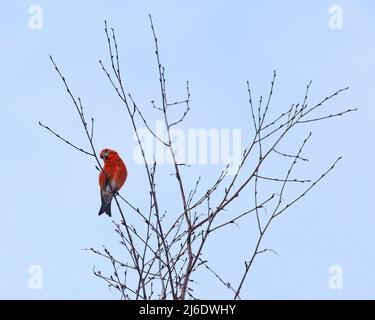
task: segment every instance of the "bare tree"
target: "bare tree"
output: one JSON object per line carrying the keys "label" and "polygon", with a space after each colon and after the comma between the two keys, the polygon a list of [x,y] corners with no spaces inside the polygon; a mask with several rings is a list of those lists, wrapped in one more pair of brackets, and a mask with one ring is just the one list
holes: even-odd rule
{"label": "bare tree", "polygon": [[[249,111],[254,132],[242,153],[242,157],[234,175],[228,175],[228,166],[221,172],[211,186],[203,191],[199,188],[203,179],[199,176],[193,186],[189,186],[185,183],[183,171],[189,170],[189,163],[178,163],[171,133],[172,128],[178,126],[184,121],[190,110],[190,97],[189,82],[186,82],[186,95],[181,101],[170,101],[168,98],[164,66],[161,62],[158,41],[152,20],[150,15],[150,24],[155,47],[156,65],[159,77],[160,91],[160,98],[158,102],[152,101],[152,109],[161,113],[166,129],[166,139],[158,136],[149,123],[146,115],[149,111],[139,106],[127,89],[121,70],[118,46],[114,29],[109,30],[105,21],[105,32],[109,55],[109,67],[102,61],[98,61],[101,68],[124,107],[129,118],[142,155],[147,183],[143,191],[148,199],[147,210],[142,210],[119,194],[114,197],[120,214],[120,221],[113,221],[114,228],[125,251],[120,257],[113,256],[106,246],[101,249],[90,248],[86,249],[109,261],[113,268],[112,274],[105,274],[94,268],[94,274],[120,293],[122,299],[194,299],[199,298],[193,293],[194,275],[198,269],[203,269],[215,276],[222,285],[232,292],[234,299],[240,299],[243,286],[255,259],[262,253],[275,251],[262,246],[262,242],[271,224],[308,193],[332,171],[341,158],[337,158],[315,180],[293,178],[295,164],[309,161],[303,155],[303,151],[311,136],[311,131],[301,140],[298,148],[291,153],[281,152],[280,145],[291,132],[293,128],[341,116],[357,109],[352,107],[339,113],[316,116],[315,112],[327,102],[349,88],[344,88],[336,91],[315,103],[307,102],[311,81],[307,86],[302,102],[291,106],[272,120],[268,120],[276,76],[274,72],[269,92],[265,99],[254,101],[248,82]],[[204,249],[208,239],[212,234],[225,229],[234,224],[241,224],[246,215],[255,215],[257,227],[257,241],[244,265],[243,273],[237,284],[227,281],[210,266],[204,256]],[[159,194],[163,191],[163,179],[157,176],[158,163],[155,159],[151,164],[147,160],[145,148],[137,130],[145,126],[149,132],[170,154],[173,165],[173,173],[180,196],[172,201],[179,204],[178,210],[168,215],[174,217],[172,223],[165,220],[164,204],[160,202]],[[52,57],[50,57],[54,67],[63,83],[77,112],[89,145],[88,149],[82,148],[64,138],[49,127],[39,122],[40,125],[65,143],[93,159],[98,170],[103,170],[94,143],[94,117],[87,121],[81,99],[73,94],[65,78]],[[276,155],[278,164],[286,164],[285,172],[280,176],[268,175],[264,164]],[[239,202],[245,190],[253,190],[253,204],[242,212],[232,210],[233,204]],[[301,185],[299,192],[288,202],[283,200],[289,184]],[[259,185],[264,182],[271,183],[272,192],[259,195]],[[171,120],[170,110],[177,107],[183,108],[179,119]],[[135,213],[125,218],[123,212],[123,206]],[[265,208],[271,213],[266,218],[260,214],[260,210]],[[237,246],[247,252],[248,247],[241,243]],[[133,226],[143,225],[142,232]]]}

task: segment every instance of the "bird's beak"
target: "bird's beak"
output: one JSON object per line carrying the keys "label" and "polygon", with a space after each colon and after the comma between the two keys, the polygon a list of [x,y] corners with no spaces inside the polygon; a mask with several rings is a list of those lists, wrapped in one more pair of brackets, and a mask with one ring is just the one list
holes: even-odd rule
{"label": "bird's beak", "polygon": [[106,160],[107,156],[108,158],[109,153],[107,152],[105,152],[103,153],[101,158],[104,160]]}

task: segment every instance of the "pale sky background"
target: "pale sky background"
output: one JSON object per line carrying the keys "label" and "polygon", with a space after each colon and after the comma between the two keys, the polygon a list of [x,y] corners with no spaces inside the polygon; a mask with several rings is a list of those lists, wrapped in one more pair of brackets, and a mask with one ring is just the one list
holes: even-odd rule
{"label": "pale sky background", "polygon": [[[119,151],[128,165],[129,176],[122,194],[140,206],[148,201],[142,167],[133,162],[132,154],[135,146],[130,125],[124,110],[98,65],[98,59],[108,60],[103,19],[116,29],[127,85],[139,102],[152,114],[149,101],[159,96],[148,13],[152,14],[159,38],[163,62],[166,66],[169,90],[177,100],[184,91],[184,80],[190,80],[193,107],[182,128],[242,129],[244,142],[250,131],[245,81],[250,80],[255,95],[267,93],[274,68],[278,72],[273,107],[276,113],[301,100],[308,80],[313,80],[310,96],[312,103],[342,87],[350,86],[350,90],[328,104],[330,113],[356,106],[360,111],[341,118],[307,126],[284,151],[295,151],[299,142],[310,129],[314,133],[304,155],[312,159],[297,170],[304,177],[317,177],[340,154],[344,157],[339,166],[309,195],[274,223],[265,239],[264,247],[276,249],[278,255],[262,255],[258,257],[243,290],[243,298],[256,299],[316,299],[375,298],[374,215],[373,189],[375,176],[373,168],[374,118],[373,98],[375,66],[375,5],[373,1],[231,1],[227,0],[205,1],[7,1],[1,4],[0,96],[1,100],[0,216],[0,299],[118,299],[104,284],[92,274],[92,266],[107,268],[107,262],[81,249],[92,246],[115,246],[117,241],[109,218],[96,216],[100,202],[97,181],[97,172],[91,159],[62,143],[38,126],[39,119],[79,145],[87,146],[77,115],[48,57],[51,53],[68,80],[74,93],[82,97],[87,114],[96,118],[96,143],[98,148],[111,147]],[[251,249],[250,234],[255,231],[252,218],[239,227],[234,226],[216,235],[207,247],[209,261],[223,277],[236,284]],[[202,284],[196,288],[201,298],[233,298],[211,275],[204,274],[195,279]],[[199,165],[185,172],[186,184],[192,186],[196,177],[202,174],[207,183],[214,180],[222,165]],[[329,7],[334,4],[342,5],[344,28],[336,31],[329,28]],[[28,286],[30,265],[40,265],[43,270],[43,290],[31,290]],[[340,265],[343,271],[343,289],[334,291],[328,287],[330,265]],[[29,29],[29,7],[35,4],[43,7],[43,30]],[[173,182],[165,167],[159,184]],[[170,201],[166,204],[171,214],[175,214],[178,204]],[[160,192],[165,199],[171,198],[171,191],[165,187]],[[279,167],[277,161],[270,166]]]}

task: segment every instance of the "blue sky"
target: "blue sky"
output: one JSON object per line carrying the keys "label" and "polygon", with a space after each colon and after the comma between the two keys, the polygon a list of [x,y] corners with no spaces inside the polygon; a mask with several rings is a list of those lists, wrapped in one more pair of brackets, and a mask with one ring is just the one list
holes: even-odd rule
{"label": "blue sky", "polygon": [[[311,125],[304,132],[313,131],[312,140],[305,153],[312,160],[298,171],[304,176],[316,177],[339,155],[344,159],[322,184],[272,225],[263,245],[277,251],[278,255],[263,255],[258,257],[243,290],[243,296],[252,299],[321,298],[325,299],[374,298],[375,279],[374,239],[373,164],[374,118],[373,97],[375,62],[374,27],[374,3],[370,1],[226,1],[136,1],[46,1],[6,1],[2,5],[0,68],[1,121],[0,132],[1,155],[0,162],[0,212],[2,219],[0,226],[0,298],[35,299],[108,299],[119,298],[92,274],[92,266],[106,268],[106,262],[81,249],[102,244],[115,246],[117,241],[109,219],[97,216],[99,201],[96,170],[91,159],[61,143],[37,125],[38,121],[46,123],[80,146],[88,146],[70,101],[48,58],[51,53],[76,94],[81,97],[88,115],[96,118],[96,143],[98,148],[112,147],[120,152],[130,171],[123,193],[141,206],[147,199],[143,168],[135,163],[132,156],[135,146],[129,121],[120,103],[99,67],[98,59],[108,59],[103,27],[104,18],[116,29],[127,86],[141,105],[150,108],[149,102],[157,96],[158,85],[148,13],[152,14],[157,31],[171,97],[178,99],[184,92],[184,82],[189,79],[192,98],[192,109],[182,129],[194,128],[241,129],[244,140],[250,131],[246,86],[248,79],[255,95],[267,93],[274,68],[278,73],[273,104],[275,112],[301,100],[307,83],[312,80],[310,99],[315,102],[343,86],[351,89],[327,105],[334,112],[356,106],[360,111],[334,120]],[[227,229],[207,244],[208,259],[224,277],[235,283],[251,248],[248,242],[254,220],[248,219],[244,225]],[[231,294],[212,277],[198,274],[198,289],[202,298],[230,298]],[[206,181],[212,181],[221,169],[221,165],[197,165],[186,176],[187,185],[203,172]],[[30,290],[28,267],[39,264],[43,270],[43,290]],[[329,29],[329,7],[336,4],[343,8],[343,30]],[[343,289],[331,290],[328,285],[330,265],[340,265],[343,271]],[[40,5],[43,9],[43,29],[29,29],[30,5]],[[169,167],[165,164],[160,183],[170,186]],[[171,187],[166,187],[159,192],[166,201],[171,193]],[[171,212],[176,209],[176,203],[168,202],[164,205]],[[296,147],[295,142],[288,142],[285,147]]]}

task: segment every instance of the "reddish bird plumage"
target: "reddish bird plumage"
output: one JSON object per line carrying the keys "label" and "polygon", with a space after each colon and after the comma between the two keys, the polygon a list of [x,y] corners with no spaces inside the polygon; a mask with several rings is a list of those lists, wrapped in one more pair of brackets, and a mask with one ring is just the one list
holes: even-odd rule
{"label": "reddish bird plumage", "polygon": [[99,215],[105,213],[111,217],[111,202],[114,196],[121,188],[124,184],[127,177],[127,169],[124,163],[116,151],[109,149],[103,149],[100,154],[100,158],[104,159],[104,166],[102,171],[99,176],[99,180],[101,199],[101,207],[99,211]]}

